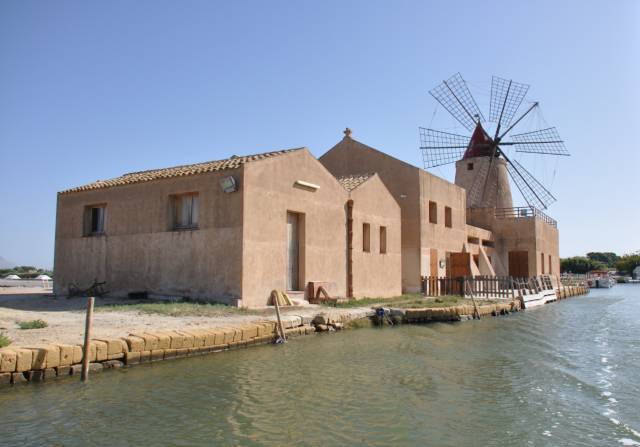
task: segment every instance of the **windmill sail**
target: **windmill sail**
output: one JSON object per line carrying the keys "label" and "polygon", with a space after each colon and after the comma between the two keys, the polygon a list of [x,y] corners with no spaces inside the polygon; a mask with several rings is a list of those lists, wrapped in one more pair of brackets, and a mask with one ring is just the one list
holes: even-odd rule
{"label": "windmill sail", "polygon": [[555,197],[537,180],[519,163],[515,160],[507,160],[507,169],[512,179],[529,205],[529,206],[545,210],[551,204],[556,201]]}
{"label": "windmill sail", "polygon": [[492,80],[490,106],[489,121],[497,123],[501,126],[509,126],[528,91],[530,85],[515,82],[511,80],[493,76]]}
{"label": "windmill sail", "polygon": [[457,73],[428,92],[470,133],[471,137],[420,127],[420,139],[424,168],[427,169],[456,162],[456,184],[467,189],[467,206],[476,208],[487,207],[509,208],[513,206],[511,183],[515,184],[530,207],[545,209],[557,199],[518,162],[510,160],[503,148],[510,147],[517,152],[551,155],[570,155],[555,127],[511,135],[511,131],[526,117],[540,105],[536,101],[521,109],[530,86],[497,76],[492,77],[489,116],[489,121],[496,124],[495,134],[492,138],[483,127],[484,117],[461,74]]}
{"label": "windmill sail", "polygon": [[425,168],[429,168],[448,164],[456,161],[461,158],[469,143],[470,138],[466,136],[423,128],[419,128],[420,133],[421,149]]}
{"label": "windmill sail", "polygon": [[447,80],[428,92],[453,116],[453,117],[469,131],[472,131],[478,121],[484,121],[484,117],[460,73],[456,73]]}
{"label": "windmill sail", "polygon": [[557,131],[555,127],[519,134],[513,135],[510,137],[513,141],[506,144],[515,146],[517,152],[533,153],[542,154],[568,156],[570,155]]}

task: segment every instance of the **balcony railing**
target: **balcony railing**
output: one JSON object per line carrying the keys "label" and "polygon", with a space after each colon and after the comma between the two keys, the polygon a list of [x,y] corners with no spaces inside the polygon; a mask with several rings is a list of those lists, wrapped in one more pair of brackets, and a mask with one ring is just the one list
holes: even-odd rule
{"label": "balcony railing", "polygon": [[[493,209],[495,218],[500,219],[534,218],[539,219],[552,226],[557,228],[557,221],[553,219],[535,207],[513,207],[509,208],[497,208]],[[467,210],[469,213],[485,213],[492,209],[488,208],[472,208]]]}

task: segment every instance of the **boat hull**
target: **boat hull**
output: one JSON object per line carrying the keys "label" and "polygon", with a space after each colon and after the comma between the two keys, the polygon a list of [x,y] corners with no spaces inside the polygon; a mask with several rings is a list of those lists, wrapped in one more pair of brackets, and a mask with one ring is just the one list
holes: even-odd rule
{"label": "boat hull", "polygon": [[538,293],[534,294],[523,295],[523,300],[524,308],[528,309],[544,305],[545,304],[557,300],[557,296],[555,290],[544,290]]}

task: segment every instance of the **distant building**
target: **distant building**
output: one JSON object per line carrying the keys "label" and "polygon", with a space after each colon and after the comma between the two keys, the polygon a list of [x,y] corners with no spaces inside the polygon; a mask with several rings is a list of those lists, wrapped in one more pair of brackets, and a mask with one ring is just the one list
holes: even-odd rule
{"label": "distant building", "polygon": [[[120,177],[66,190],[58,194],[55,255],[55,293],[65,295],[71,282],[87,288],[95,280],[107,282],[107,288],[116,297],[143,291],[150,295],[183,296],[251,307],[265,306],[273,289],[293,291],[306,300],[319,284],[325,284],[336,297],[392,296],[420,290],[421,276],[509,275],[523,277],[545,274],[559,275],[558,232],[555,221],[533,208],[488,208],[477,202],[469,209],[464,185],[471,181],[473,163],[483,162],[475,157],[458,164],[457,185],[354,140],[348,128],[343,139],[318,160],[305,148],[228,158],[224,160],[126,174]],[[510,189],[501,184],[502,203],[510,203]]]}
{"label": "distant building", "polygon": [[640,279],[640,266],[636,266],[638,267],[635,267],[632,274],[633,274],[634,279]]}

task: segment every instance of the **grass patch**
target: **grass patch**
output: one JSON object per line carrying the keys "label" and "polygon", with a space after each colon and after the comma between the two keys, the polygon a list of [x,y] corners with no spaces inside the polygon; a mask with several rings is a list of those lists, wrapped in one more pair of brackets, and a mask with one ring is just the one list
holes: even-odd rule
{"label": "grass patch", "polygon": [[418,294],[407,294],[396,297],[388,298],[382,298],[368,297],[341,302],[335,304],[328,304],[326,305],[332,307],[345,308],[370,307],[380,305],[389,305],[410,300],[415,300],[421,298],[422,296]]}
{"label": "grass patch", "polygon": [[211,317],[235,315],[262,315],[269,314],[269,310],[258,310],[234,307],[222,304],[190,302],[176,301],[178,302],[163,302],[120,304],[104,305],[96,308],[96,312],[136,312],[144,314],[153,314],[176,317],[191,316],[200,316]]}
{"label": "grass patch", "polygon": [[31,329],[37,329],[44,328],[48,326],[48,324],[46,321],[39,319],[35,320],[19,322],[18,323],[19,327],[24,330]]}
{"label": "grass patch", "polygon": [[8,346],[12,343],[12,340],[8,338],[5,334],[0,332],[0,348],[2,348]]}
{"label": "grass patch", "polygon": [[[343,308],[368,307],[383,307],[406,308],[431,308],[455,306],[460,305],[473,304],[471,299],[463,298],[459,296],[444,296],[436,298],[429,297],[425,297],[419,294],[406,294],[397,297],[387,298],[364,298],[335,304],[335,306],[329,304],[328,306]],[[488,303],[486,300],[481,303]]]}

